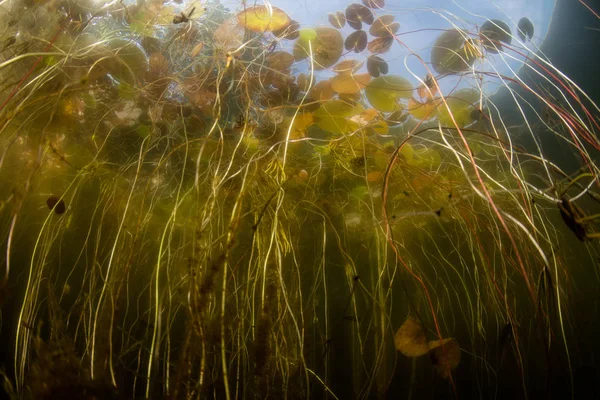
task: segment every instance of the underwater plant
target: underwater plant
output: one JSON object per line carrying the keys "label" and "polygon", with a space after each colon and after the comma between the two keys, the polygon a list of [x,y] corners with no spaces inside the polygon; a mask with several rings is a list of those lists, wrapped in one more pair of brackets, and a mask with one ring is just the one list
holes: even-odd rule
{"label": "underwater plant", "polygon": [[[279,3],[242,1],[229,8],[215,0],[169,1],[7,0],[0,3],[0,240],[4,263],[0,284],[2,363],[5,392],[15,398],[338,398],[503,398],[516,393],[526,398],[573,396],[578,368],[586,366],[596,342],[579,310],[597,292],[600,208],[599,109],[590,96],[540,52],[538,30],[526,15],[516,22],[475,16],[469,22],[444,9],[407,9],[383,0],[350,1],[315,24],[297,19]],[[446,28],[404,29],[408,13],[439,16]],[[410,39],[426,32],[434,36],[425,48],[411,45]]]}

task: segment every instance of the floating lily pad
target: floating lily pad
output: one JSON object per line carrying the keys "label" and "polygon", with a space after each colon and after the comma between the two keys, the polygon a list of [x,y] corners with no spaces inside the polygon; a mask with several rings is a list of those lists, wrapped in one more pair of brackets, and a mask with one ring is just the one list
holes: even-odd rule
{"label": "floating lily pad", "polygon": [[271,6],[269,7],[261,5],[247,8],[239,13],[237,16],[238,23],[248,29],[256,32],[275,31],[283,29],[289,25],[291,21],[288,15],[282,10],[276,7]]}
{"label": "floating lily pad", "polygon": [[282,51],[276,51],[272,53],[267,57],[267,65],[271,68],[275,69],[279,71],[284,71],[288,69],[294,62],[294,56],[288,52]]}
{"label": "floating lily pad", "polygon": [[332,89],[340,94],[352,94],[360,92],[368,83],[372,77],[368,74],[359,74],[355,75],[349,74],[341,74],[336,76],[331,79]]}
{"label": "floating lily pad", "polygon": [[488,52],[493,53],[497,53],[502,50],[502,45],[500,42],[511,44],[511,31],[509,27],[505,22],[495,19],[486,21],[480,28],[479,32],[482,43]]}
{"label": "floating lily pad", "polygon": [[441,100],[438,98],[426,101],[427,102],[421,102],[411,97],[408,102],[407,111],[416,118],[420,120],[428,120],[434,118],[437,114],[437,110],[441,103]]}
{"label": "floating lily pad", "polygon": [[384,53],[389,51],[394,41],[394,36],[383,36],[385,37],[380,37],[373,40],[368,44],[368,49],[371,53],[378,54]]}
{"label": "floating lily pad", "polygon": [[395,334],[394,341],[396,349],[406,356],[409,357],[418,357],[428,353],[430,350],[422,324],[419,321],[412,317],[408,317]]}
{"label": "floating lily pad", "polygon": [[532,22],[526,17],[524,17],[519,20],[517,27],[518,27],[518,34],[522,42],[527,38],[530,40],[532,39],[534,32],[534,26]]}
{"label": "floating lily pad", "polygon": [[279,38],[289,40],[294,40],[298,39],[299,35],[299,30],[300,26],[298,22],[294,20],[291,20],[289,25],[281,29],[277,30],[273,30],[273,34]]}
{"label": "floating lily pad", "polygon": [[355,53],[359,53],[365,50],[367,46],[367,40],[368,40],[366,32],[361,30],[357,30],[349,35],[346,39],[344,45],[346,50],[350,51],[354,51]]}
{"label": "floating lily pad", "polygon": [[385,1],[383,0],[362,0],[362,3],[366,6],[373,9],[383,8],[385,5]]}
{"label": "floating lily pad", "polygon": [[374,16],[371,10],[367,7],[361,4],[353,3],[348,6],[345,13],[348,24],[354,29],[359,30],[362,28],[362,22],[363,22],[369,25],[373,23],[374,19]]}
{"label": "floating lily pad", "polygon": [[401,25],[397,22],[394,22],[394,15],[387,14],[377,18],[373,23],[370,28],[369,33],[373,36],[377,37],[390,36],[396,33]]}
{"label": "floating lily pad", "polygon": [[403,98],[407,99],[412,97],[413,85],[407,80],[399,76],[391,75],[389,76],[382,76],[371,80],[365,89],[365,93],[372,106],[378,110],[384,112],[393,112],[401,109],[402,107],[398,102],[398,100]]}
{"label": "floating lily pad", "polygon": [[312,52],[314,64],[314,68],[318,70],[327,68],[337,63],[343,52],[343,38],[339,31],[333,28],[325,27],[318,27],[314,29],[301,29],[299,38],[296,42],[293,51],[294,57],[297,62],[310,56],[310,51],[312,46]]}
{"label": "floating lily pad", "polygon": [[310,81],[309,77],[306,74],[302,73],[297,76],[296,81],[297,84],[300,90],[305,91],[305,92],[309,90],[310,86]]}
{"label": "floating lily pad", "polygon": [[361,113],[364,109],[360,104],[350,104],[340,100],[331,100],[321,105],[319,109],[314,114],[314,118],[318,127],[326,131],[337,134],[343,134],[350,133],[356,130],[360,125],[351,119],[353,117]]}
{"label": "floating lily pad", "polygon": [[319,101],[328,100],[332,98],[334,94],[330,80],[325,80],[318,83],[312,87],[308,94],[309,98]]}
{"label": "floating lily pad", "polygon": [[364,62],[357,60],[351,59],[349,60],[345,60],[340,62],[333,67],[333,71],[338,74],[350,74],[355,72],[363,66]]}
{"label": "floating lily pad", "polygon": [[328,16],[329,21],[331,25],[338,29],[340,29],[344,27],[346,22],[345,14],[340,11],[335,12],[337,13],[330,13]]}
{"label": "floating lily pad", "polygon": [[410,115],[403,110],[399,110],[392,113],[387,117],[385,119],[386,123],[390,126],[396,126],[406,121],[409,116]]}
{"label": "floating lily pad", "polygon": [[434,70],[441,74],[460,72],[467,70],[472,66],[478,55],[471,50],[470,44],[466,44],[469,37],[465,32],[455,29],[444,31],[436,40],[431,51],[431,60]]}
{"label": "floating lily pad", "polygon": [[[460,128],[468,125],[473,122],[472,116],[473,114],[473,108],[478,104],[480,97],[479,92],[473,89],[461,89],[447,96],[445,99],[447,106],[440,102],[438,109],[438,117],[441,124],[445,126],[454,126],[453,119]],[[448,110],[449,107],[450,113]]]}
{"label": "floating lily pad", "polygon": [[380,57],[375,55],[370,55],[367,60],[367,69],[370,75],[375,78],[379,77],[381,75],[385,75],[389,72],[389,67],[387,63]]}

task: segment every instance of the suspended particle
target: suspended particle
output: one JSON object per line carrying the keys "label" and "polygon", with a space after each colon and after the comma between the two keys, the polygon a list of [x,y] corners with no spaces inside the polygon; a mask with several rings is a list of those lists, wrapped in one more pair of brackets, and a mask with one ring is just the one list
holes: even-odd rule
{"label": "suspended particle", "polygon": [[355,51],[353,52],[359,53],[365,50],[367,46],[367,42],[368,40],[366,32],[361,30],[357,30],[349,35],[346,39],[344,45],[346,50],[351,51]]}
{"label": "suspended particle", "polygon": [[46,203],[48,207],[50,210],[54,210],[55,214],[60,215],[61,215],[66,211],[66,207],[64,201],[58,197],[53,195],[47,199]]}
{"label": "suspended particle", "polygon": [[534,28],[533,23],[526,17],[524,17],[519,20],[518,25],[518,33],[519,37],[523,42],[527,37],[530,41],[532,39],[534,32]]}
{"label": "suspended particle", "polygon": [[380,75],[384,75],[388,73],[389,69],[387,62],[380,57],[375,55],[370,55],[367,60],[367,69],[370,75],[375,78],[379,77]]}
{"label": "suspended particle", "polygon": [[345,25],[346,21],[345,14],[340,11],[335,12],[337,13],[330,13],[328,17],[329,19],[330,24],[336,28],[339,29],[343,28]]}

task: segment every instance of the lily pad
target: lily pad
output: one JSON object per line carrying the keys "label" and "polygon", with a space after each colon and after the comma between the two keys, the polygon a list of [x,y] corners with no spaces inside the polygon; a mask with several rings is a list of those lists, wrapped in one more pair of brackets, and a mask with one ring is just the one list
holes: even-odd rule
{"label": "lily pad", "polygon": [[352,94],[360,92],[368,83],[372,77],[368,74],[359,74],[355,75],[351,74],[344,74],[342,75],[338,75],[332,78],[331,81],[332,89],[340,94]]}
{"label": "lily pad", "polygon": [[362,3],[366,6],[373,9],[379,9],[384,7],[385,5],[385,1],[383,0],[362,0]]}
{"label": "lily pad", "polygon": [[413,86],[408,80],[399,76],[392,75],[388,76],[382,76],[371,80],[365,89],[365,93],[372,106],[378,110],[384,112],[393,112],[401,109],[402,107],[397,101],[403,98],[406,99],[412,98]]}
{"label": "lily pad", "polygon": [[345,13],[348,24],[354,29],[359,30],[362,28],[362,22],[363,22],[369,25],[373,23],[374,19],[374,16],[371,10],[367,7],[361,4],[353,3],[348,6]]}
{"label": "lily pad", "polygon": [[282,10],[276,7],[270,6],[269,7],[260,5],[247,8],[239,13],[237,16],[238,23],[248,29],[256,32],[275,31],[283,29],[289,25],[291,21],[288,15]]}
{"label": "lily pad", "polygon": [[333,67],[333,71],[338,74],[351,74],[355,72],[363,66],[364,62],[357,60],[351,59],[349,60],[345,60],[340,62]]}
{"label": "lily pad", "polygon": [[368,49],[371,53],[378,54],[385,53],[389,51],[394,41],[394,36],[383,36],[385,37],[380,37],[373,40],[368,44]]}
{"label": "lily pad", "polygon": [[526,17],[524,17],[519,20],[517,27],[518,27],[518,33],[519,37],[523,42],[527,37],[530,41],[532,39],[534,32],[534,26],[532,22]]}
{"label": "lily pad", "polygon": [[273,30],[273,34],[279,38],[289,40],[294,40],[298,39],[299,35],[299,30],[300,26],[298,22],[294,20],[291,20],[289,25],[281,29]]}
{"label": "lily pad", "polygon": [[374,55],[370,55],[367,60],[367,69],[370,75],[375,78],[379,77],[381,75],[385,75],[389,72],[389,67],[387,63],[381,57]]}
{"label": "lily pad", "polygon": [[448,107],[444,104],[440,102],[438,109],[438,117],[441,124],[445,126],[454,126],[453,119],[460,128],[468,125],[474,121],[472,117],[474,107],[478,104],[480,97],[479,92],[473,89],[461,89],[447,96],[445,100]]}
{"label": "lily pad", "polygon": [[365,50],[367,46],[367,40],[368,40],[366,32],[361,30],[357,30],[349,35],[346,39],[344,45],[346,50],[350,51],[354,51],[355,53],[359,53]]}
{"label": "lily pad", "polygon": [[340,29],[344,27],[346,22],[345,14],[340,11],[335,12],[337,13],[330,13],[328,16],[329,21],[331,25],[338,29]]}
{"label": "lily pad", "polygon": [[461,72],[469,69],[477,58],[477,54],[471,50],[471,42],[467,43],[469,36],[464,32],[457,29],[453,29],[443,32],[436,40],[431,51],[431,60],[434,70],[441,74]]}
{"label": "lily pad", "polygon": [[[296,42],[293,51],[294,57],[296,61],[304,59],[311,55],[311,47],[314,64],[314,68],[318,70],[327,68],[337,63],[343,52],[343,38],[339,31],[333,28],[327,27],[319,27],[309,30],[301,29],[299,38]],[[310,34],[314,33],[314,38]]]}
{"label": "lily pad", "polygon": [[390,36],[396,33],[401,25],[397,22],[394,22],[394,15],[387,14],[377,18],[373,23],[370,28],[369,33],[373,36],[377,37]]}
{"label": "lily pad", "polygon": [[314,116],[317,126],[326,131],[336,134],[344,134],[349,133],[357,129],[360,125],[351,119],[353,117],[360,114],[364,109],[360,104],[352,104],[339,100],[331,100],[321,105],[319,109],[315,111]]}
{"label": "lily pad", "polygon": [[495,19],[486,21],[480,28],[479,32],[482,43],[488,52],[493,53],[497,53],[502,50],[502,46],[501,42],[508,44],[511,44],[511,31],[509,27],[505,22]]}

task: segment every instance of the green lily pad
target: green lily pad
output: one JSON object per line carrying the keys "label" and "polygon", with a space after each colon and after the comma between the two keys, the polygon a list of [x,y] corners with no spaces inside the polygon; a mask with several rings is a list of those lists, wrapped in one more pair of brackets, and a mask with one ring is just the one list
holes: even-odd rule
{"label": "green lily pad", "polygon": [[314,118],[317,126],[326,131],[337,134],[344,134],[351,133],[359,127],[359,123],[351,119],[358,115],[365,110],[363,106],[359,104],[353,105],[340,100],[331,100],[319,106],[321,107],[314,113]]}
{"label": "green lily pad", "polygon": [[387,76],[381,76],[370,81],[365,90],[367,98],[373,107],[382,112],[392,112],[401,109],[401,106],[398,102],[399,99],[406,99],[411,98],[414,89],[412,84],[406,79],[399,76],[391,75]]}

